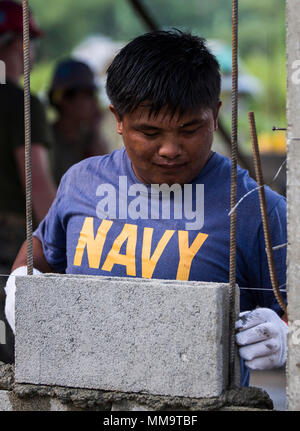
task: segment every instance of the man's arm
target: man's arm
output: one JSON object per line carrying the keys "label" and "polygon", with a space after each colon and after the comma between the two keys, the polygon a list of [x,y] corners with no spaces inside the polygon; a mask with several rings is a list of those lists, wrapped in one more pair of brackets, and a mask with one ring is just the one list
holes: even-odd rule
{"label": "man's arm", "polygon": [[[50,265],[48,263],[45,257],[41,241],[37,238],[33,236],[33,267],[41,272],[46,273],[54,272]],[[25,241],[20,249],[12,267],[12,271],[22,266],[27,266],[27,241]]]}
{"label": "man's arm", "polygon": [[[15,299],[16,285],[15,280],[16,276],[22,276],[27,275],[27,242],[25,241],[20,250],[16,258],[12,268],[12,272],[7,281],[5,288],[6,297],[5,308],[5,312],[6,318],[13,332],[15,333]],[[33,236],[33,274],[36,275],[40,274],[42,272],[53,272],[53,270],[48,263],[45,257],[43,250],[41,241],[37,238]]]}
{"label": "man's arm", "polygon": [[[32,202],[34,215],[39,223],[46,215],[56,194],[56,188],[50,172],[47,149],[42,144],[32,144],[32,150],[31,154],[32,160]],[[14,153],[20,179],[25,191],[25,155],[24,146],[15,148]]]}

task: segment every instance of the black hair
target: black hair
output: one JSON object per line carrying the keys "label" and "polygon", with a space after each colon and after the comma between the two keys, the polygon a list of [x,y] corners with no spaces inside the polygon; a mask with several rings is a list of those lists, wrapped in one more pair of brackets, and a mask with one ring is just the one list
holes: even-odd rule
{"label": "black hair", "polygon": [[217,108],[220,94],[221,80],[219,64],[215,57],[208,49],[203,38],[175,29],[169,31],[156,31],[144,34],[136,38],[126,45],[116,56],[107,71],[107,78],[106,91],[120,118],[126,113],[133,112],[141,103],[147,101],[150,105],[149,115],[157,115],[164,106],[174,115],[176,111],[181,115],[187,112],[192,112],[205,108],[210,108],[215,112]]}

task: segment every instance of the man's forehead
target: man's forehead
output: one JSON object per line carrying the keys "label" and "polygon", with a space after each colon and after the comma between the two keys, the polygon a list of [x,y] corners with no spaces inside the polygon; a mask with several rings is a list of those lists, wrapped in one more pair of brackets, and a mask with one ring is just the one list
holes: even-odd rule
{"label": "man's forehead", "polygon": [[145,124],[156,127],[184,127],[186,124],[199,122],[204,121],[209,118],[212,114],[212,110],[209,108],[201,108],[197,111],[187,112],[181,114],[177,111],[172,110],[169,108],[165,108],[161,109],[158,113],[151,112],[151,106],[147,105],[140,105],[136,110],[131,113],[126,114],[127,119],[132,123],[136,125]]}

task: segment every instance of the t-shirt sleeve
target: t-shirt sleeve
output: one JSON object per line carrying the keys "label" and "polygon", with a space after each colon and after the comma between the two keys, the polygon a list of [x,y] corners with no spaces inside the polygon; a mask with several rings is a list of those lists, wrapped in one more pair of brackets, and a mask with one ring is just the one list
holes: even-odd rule
{"label": "t-shirt sleeve", "polygon": [[[45,109],[43,105],[37,97],[31,95],[31,140],[32,144],[39,144],[43,145],[49,149],[52,145],[53,139],[51,129],[47,121]],[[16,148],[24,145],[25,140],[24,119],[24,105],[21,99],[16,105],[14,110],[13,117],[13,124],[11,130],[11,137],[12,147]]]}
{"label": "t-shirt sleeve", "polygon": [[54,271],[60,273],[64,273],[67,265],[66,248],[66,229],[63,223],[63,216],[61,213],[62,202],[64,197],[65,183],[64,176],[58,189],[56,197],[51,206],[47,215],[41,222],[36,230],[34,231],[33,236],[37,237],[41,241],[45,257],[47,261]]}
{"label": "t-shirt sleeve", "polygon": [[[245,309],[251,309],[257,306],[271,308],[281,316],[283,312],[273,292],[268,263],[264,235],[263,227],[261,222],[258,233],[257,246],[252,251],[252,269],[251,290],[243,292],[241,306],[241,311],[245,311]],[[283,246],[273,251],[274,260],[278,285],[281,290],[281,293],[286,303],[286,245],[287,239],[286,216],[286,199],[281,197],[269,214],[269,219],[270,233],[273,247],[281,245]]]}

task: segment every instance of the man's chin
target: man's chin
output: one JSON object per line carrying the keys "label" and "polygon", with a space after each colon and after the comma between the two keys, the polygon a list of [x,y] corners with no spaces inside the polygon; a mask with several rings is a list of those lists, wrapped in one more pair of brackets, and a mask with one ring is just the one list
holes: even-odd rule
{"label": "man's chin", "polygon": [[133,169],[137,178],[143,183],[148,185],[155,184],[166,184],[170,186],[173,184],[180,184],[182,185],[190,183],[195,176],[187,175],[187,169],[183,172],[178,172],[171,170],[166,170],[166,172],[150,172],[153,174],[149,178],[148,172],[138,175],[137,174],[134,169]]}
{"label": "man's chin", "polygon": [[180,184],[182,185],[190,183],[192,179],[186,176],[170,175],[165,175],[165,176],[157,178],[152,181],[152,184],[166,184],[170,186],[174,184]]}

